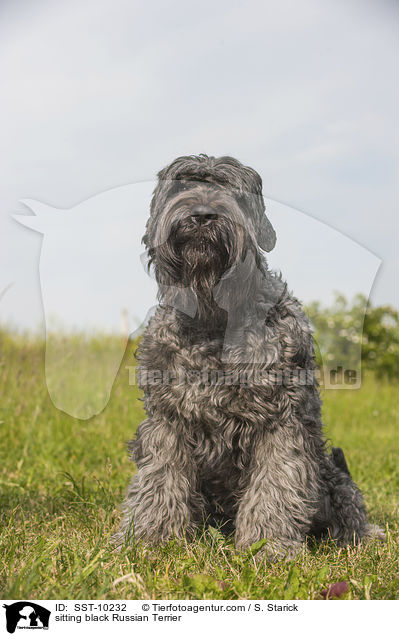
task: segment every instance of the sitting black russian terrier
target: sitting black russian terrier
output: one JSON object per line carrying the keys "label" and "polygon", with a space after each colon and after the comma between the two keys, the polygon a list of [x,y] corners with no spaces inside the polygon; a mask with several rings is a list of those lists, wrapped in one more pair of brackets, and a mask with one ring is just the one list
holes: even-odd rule
{"label": "sitting black russian terrier", "polygon": [[271,558],[296,554],[308,536],[329,537],[341,544],[360,541],[364,536],[384,536],[381,530],[368,524],[361,493],[352,480],[340,448],[328,453],[322,431],[321,405],[314,373],[314,353],[311,326],[299,303],[289,292],[279,276],[269,271],[263,252],[273,249],[276,235],[265,213],[261,177],[232,157],[215,158],[202,155],[177,158],[159,174],[144,238],[159,287],[159,305],[145,331],[139,349],[139,378],[144,393],[147,418],[138,428],[136,440],[131,443],[132,457],[139,468],[129,487],[120,539],[133,537],[149,542],[165,541],[171,537],[192,536],[205,521],[221,524],[235,532],[236,547],[243,549],[260,540],[268,539],[262,554]]}

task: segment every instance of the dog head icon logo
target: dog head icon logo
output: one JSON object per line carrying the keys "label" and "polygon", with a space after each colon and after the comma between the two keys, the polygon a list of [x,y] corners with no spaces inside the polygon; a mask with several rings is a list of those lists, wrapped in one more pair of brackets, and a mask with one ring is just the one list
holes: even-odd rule
{"label": "dog head icon logo", "polygon": [[30,629],[48,629],[50,616],[51,612],[47,609],[37,604],[30,601],[19,601],[9,605],[5,604],[3,606],[6,611],[6,628],[9,633],[13,634],[17,628]]}

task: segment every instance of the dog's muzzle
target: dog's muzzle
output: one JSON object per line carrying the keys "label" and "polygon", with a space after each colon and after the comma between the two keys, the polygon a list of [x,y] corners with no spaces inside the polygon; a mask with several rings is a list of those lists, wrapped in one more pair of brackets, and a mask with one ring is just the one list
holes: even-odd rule
{"label": "dog's muzzle", "polygon": [[191,219],[195,226],[203,226],[210,225],[218,218],[218,214],[209,206],[200,204],[193,207],[190,213]]}

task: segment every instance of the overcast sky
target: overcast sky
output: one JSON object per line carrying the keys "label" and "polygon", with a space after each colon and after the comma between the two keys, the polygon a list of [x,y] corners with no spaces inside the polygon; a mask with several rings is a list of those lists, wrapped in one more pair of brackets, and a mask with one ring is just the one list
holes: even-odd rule
{"label": "overcast sky", "polygon": [[[1,0],[0,11],[1,140],[0,145],[0,290],[13,283],[0,301],[0,320],[21,326],[36,327],[44,321],[38,273],[42,235],[18,225],[9,215],[29,212],[18,200],[29,197],[63,210],[111,189],[118,200],[118,186],[153,180],[158,170],[178,155],[204,152],[211,155],[231,154],[261,173],[270,216],[278,234],[278,245],[270,257],[271,264],[282,271],[294,293],[307,302],[313,298],[328,302],[333,289],[368,292],[374,281],[372,301],[399,305],[398,195],[399,113],[398,61],[399,3],[394,1],[340,0],[187,1],[77,0]],[[115,256],[126,247],[126,233],[131,233],[137,254],[148,203],[137,204],[132,218],[114,212],[109,198],[107,212],[76,217],[75,232],[85,239],[74,243],[70,232],[58,233],[57,244],[52,243],[53,261],[44,259],[44,278],[51,297],[51,312],[73,322],[77,316],[65,308],[86,303],[112,327],[123,304],[133,319],[145,315],[149,298],[140,292],[147,281],[142,277],[132,293],[124,262]],[[94,279],[89,289],[83,284],[82,271],[91,265],[93,245],[99,250],[103,236],[107,237],[108,282]],[[69,282],[52,265],[58,251]],[[104,230],[110,222],[119,230],[111,234]]]}

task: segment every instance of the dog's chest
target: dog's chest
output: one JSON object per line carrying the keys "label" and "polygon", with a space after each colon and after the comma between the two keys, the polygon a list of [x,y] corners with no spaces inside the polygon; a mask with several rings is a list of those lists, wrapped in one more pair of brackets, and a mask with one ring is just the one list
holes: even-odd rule
{"label": "dog's chest", "polygon": [[140,368],[146,371],[148,378],[152,375],[153,381],[143,386],[148,407],[165,412],[169,418],[174,413],[188,422],[190,426],[206,430],[211,434],[224,435],[224,429],[229,430],[232,425],[245,421],[248,426],[252,417],[254,425],[260,417],[264,417],[264,400],[270,401],[271,395],[269,388],[255,386],[253,374],[254,364],[238,363],[242,351],[229,349],[231,361],[223,362],[223,341],[214,339],[197,343],[181,342],[179,347],[169,333],[167,341],[161,339],[157,332],[153,337],[144,339]]}
{"label": "dog's chest", "polygon": [[187,413],[191,413],[195,418],[208,419],[219,418],[218,412],[228,403],[233,401],[237,392],[237,383],[229,381],[229,371],[221,361],[222,343],[214,341],[197,344],[187,344],[178,351],[171,353],[169,360],[169,368],[172,376],[171,391],[176,399],[185,409]]}

